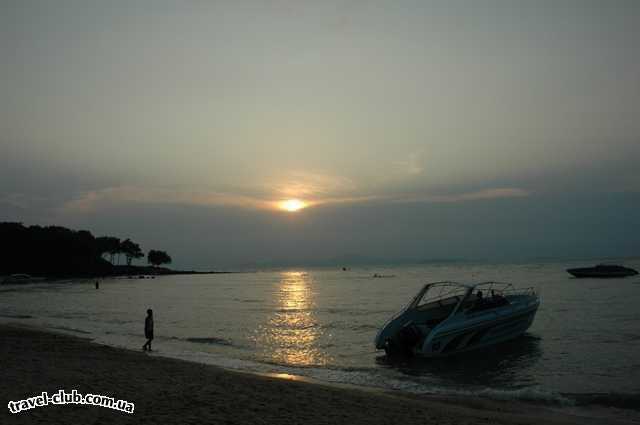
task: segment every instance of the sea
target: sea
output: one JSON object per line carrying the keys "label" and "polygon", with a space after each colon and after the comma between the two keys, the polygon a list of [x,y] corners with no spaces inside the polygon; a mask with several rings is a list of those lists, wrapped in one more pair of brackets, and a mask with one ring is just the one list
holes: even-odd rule
{"label": "sea", "polygon": [[[124,278],[101,279],[99,289],[94,288],[95,279],[0,286],[0,321],[48,329],[92,339],[100,344],[137,350],[143,346],[146,309],[153,308],[155,327],[152,355],[171,357],[255,373],[306,378],[310,380],[442,396],[467,395],[566,406],[596,405],[640,412],[640,276],[615,279],[575,279],[565,269],[592,264],[582,261],[546,261],[535,263],[497,264],[462,262],[414,265],[307,268],[303,267],[224,274],[158,276],[154,279]],[[542,301],[533,325],[522,337],[490,348],[443,359],[391,359],[374,347],[374,336],[385,321],[407,304],[425,283],[448,280],[463,282],[499,281],[513,283],[516,288],[534,287]],[[640,268],[640,258],[623,261],[629,267]]]}

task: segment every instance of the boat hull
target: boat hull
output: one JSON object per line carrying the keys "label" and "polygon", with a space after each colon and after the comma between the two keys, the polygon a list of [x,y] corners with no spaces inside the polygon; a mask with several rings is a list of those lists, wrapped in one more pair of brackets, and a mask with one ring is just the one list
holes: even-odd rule
{"label": "boat hull", "polygon": [[487,347],[514,339],[524,334],[533,323],[539,305],[537,302],[529,307],[516,312],[504,314],[504,317],[498,319],[492,318],[485,318],[472,323],[459,326],[453,326],[437,330],[430,334],[421,347],[415,349],[413,354],[423,357],[445,357]]}
{"label": "boat hull", "polygon": [[577,278],[619,278],[637,275],[638,273],[636,270],[628,268],[621,268],[614,270],[603,270],[596,268],[577,268],[573,269],[568,269],[567,272],[573,276]]}

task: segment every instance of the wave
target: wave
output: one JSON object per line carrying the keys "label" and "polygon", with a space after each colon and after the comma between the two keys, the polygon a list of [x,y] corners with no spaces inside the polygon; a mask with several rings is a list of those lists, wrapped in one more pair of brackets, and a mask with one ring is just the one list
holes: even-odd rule
{"label": "wave", "polygon": [[0,317],[18,319],[30,319],[35,317],[30,315],[11,314],[1,314]]}
{"label": "wave", "polygon": [[[218,345],[239,347],[227,339],[216,337],[186,337],[168,336],[156,335],[155,338],[156,340],[165,341],[182,341],[194,343],[199,344],[205,344]],[[119,335],[130,337],[143,338],[142,333],[123,333]],[[106,332],[106,334],[111,335],[115,334],[118,335],[118,333],[114,332]]]}
{"label": "wave", "polygon": [[590,393],[584,394],[566,394],[575,401],[576,405],[582,406],[597,405],[608,407],[613,407],[638,411],[640,411],[640,393]]}
{"label": "wave", "polygon": [[310,308],[277,308],[261,307],[256,308],[251,308],[250,311],[257,312],[262,312],[280,314],[286,314],[307,313],[312,313],[315,311]]}
{"label": "wave", "polygon": [[569,407],[573,406],[582,407],[592,406],[596,405],[609,408],[616,408],[640,411],[640,393],[560,393],[548,390],[538,387],[529,387],[517,389],[504,389],[486,388],[478,391],[447,389],[430,389],[427,393],[446,396],[482,397],[494,400],[505,401],[517,401],[556,406],[563,407]]}
{"label": "wave", "polygon": [[48,317],[59,319],[68,319],[85,318],[88,316],[87,313],[81,312],[63,312],[61,313],[53,314]]}
{"label": "wave", "polygon": [[186,341],[194,343],[219,345],[232,346],[231,341],[222,338],[212,337],[191,337],[187,338],[177,338],[182,339]]}
{"label": "wave", "polygon": [[278,309],[272,310],[273,312],[278,313],[286,313],[290,314],[297,313],[304,313],[313,312],[313,309],[309,308],[280,308]]}
{"label": "wave", "polygon": [[337,314],[342,314],[348,316],[364,316],[386,314],[391,314],[395,312],[391,310],[368,310],[344,308],[325,308],[318,311],[322,313]]}
{"label": "wave", "polygon": [[447,387],[431,382],[426,382],[419,379],[408,379],[393,377],[385,374],[379,368],[351,366],[343,367],[328,366],[321,368],[314,367],[315,371],[311,376],[317,379],[359,385],[387,388],[419,394],[450,397],[481,398],[503,401],[518,401],[551,405],[563,407],[574,406],[578,404],[574,398],[566,394],[559,393],[536,387],[513,389],[484,388],[471,390]]}
{"label": "wave", "polygon": [[512,400],[532,402],[564,406],[571,406],[575,405],[575,401],[565,395],[537,387],[530,387],[511,390],[507,390],[487,388],[476,392],[460,391],[464,395],[475,395],[491,399],[508,401]]}
{"label": "wave", "polygon": [[91,334],[91,332],[76,328],[67,327],[63,326],[52,326],[49,328],[53,329],[60,330],[77,333],[84,334]]}
{"label": "wave", "polygon": [[635,334],[628,333],[624,334],[623,333],[623,338],[627,341],[640,341],[640,336],[639,334]]}
{"label": "wave", "polygon": [[357,331],[361,331],[378,330],[379,326],[368,324],[353,324],[349,322],[332,322],[327,324],[321,325],[321,328],[325,330],[336,329],[345,329]]}

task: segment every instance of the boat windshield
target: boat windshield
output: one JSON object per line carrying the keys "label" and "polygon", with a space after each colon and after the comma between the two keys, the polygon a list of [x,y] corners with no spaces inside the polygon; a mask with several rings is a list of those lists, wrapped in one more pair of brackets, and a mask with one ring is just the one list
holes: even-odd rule
{"label": "boat windshield", "polygon": [[454,283],[445,282],[445,283],[431,284],[421,297],[414,303],[414,307],[420,308],[428,305],[439,304],[441,305],[446,304],[456,304],[465,297],[469,289],[466,286]]}

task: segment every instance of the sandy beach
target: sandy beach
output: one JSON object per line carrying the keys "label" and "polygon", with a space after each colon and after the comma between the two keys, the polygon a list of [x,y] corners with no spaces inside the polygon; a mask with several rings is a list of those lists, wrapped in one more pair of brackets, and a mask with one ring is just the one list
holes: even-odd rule
{"label": "sandy beach", "polygon": [[92,343],[86,339],[3,324],[0,328],[2,339],[0,351],[2,366],[1,399],[6,403],[38,395],[45,391],[51,394],[61,390],[105,395],[135,403],[135,410],[132,415],[101,407],[67,405],[45,406],[14,414],[5,407],[3,423],[65,423],[123,423],[308,424],[482,424],[489,423],[512,424],[562,424],[613,423],[608,420],[562,413],[556,409],[515,402],[499,402],[477,399],[446,399],[334,386],[230,371],[211,366],[160,357],[130,350],[117,349]]}

